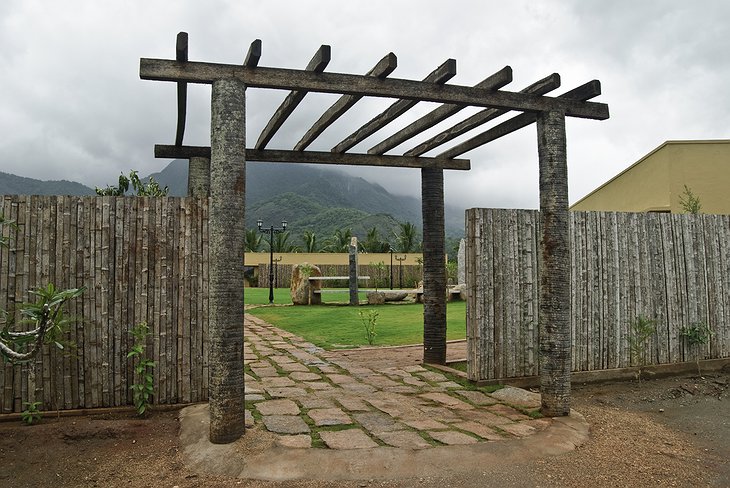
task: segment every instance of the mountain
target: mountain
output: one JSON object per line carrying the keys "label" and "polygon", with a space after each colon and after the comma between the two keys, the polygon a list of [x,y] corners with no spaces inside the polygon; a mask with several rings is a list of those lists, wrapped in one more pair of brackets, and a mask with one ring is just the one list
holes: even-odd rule
{"label": "mountain", "polygon": [[0,172],[0,194],[51,195],[95,195],[94,189],[85,186],[79,183],[63,180],[45,181],[22,177],[7,173]]}

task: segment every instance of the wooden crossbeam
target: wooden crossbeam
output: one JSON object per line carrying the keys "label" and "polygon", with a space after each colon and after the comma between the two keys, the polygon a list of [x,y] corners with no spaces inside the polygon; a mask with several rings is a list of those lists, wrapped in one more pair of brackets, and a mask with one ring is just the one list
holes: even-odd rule
{"label": "wooden crossbeam", "polygon": [[[368,154],[382,154],[435,125],[468,106],[464,104],[444,104],[409,125],[380,143],[368,150]],[[506,85],[512,81],[512,68],[507,66],[474,86],[477,88],[489,89],[491,90],[498,89]]]}
{"label": "wooden crossbeam", "polygon": [[426,101],[523,111],[536,112],[555,110],[564,111],[567,116],[603,120],[609,117],[608,107],[605,103],[586,102],[499,90],[495,91],[457,85],[439,85],[417,81],[391,78],[381,79],[359,75],[321,72],[317,73],[300,70],[262,67],[252,68],[238,65],[194,62],[181,63],[171,60],[140,58],[140,77],[147,80],[212,84],[216,79],[233,78],[241,80],[249,87],[345,94]]}
{"label": "wooden crossbeam", "polygon": [[255,39],[251,44],[248,51],[245,59],[243,65],[247,67],[256,67],[258,64],[262,54],[262,41],[259,39]]}
{"label": "wooden crossbeam", "polygon": [[[264,149],[278,130],[299,104],[305,97],[307,90],[293,90],[287,96],[272,117],[260,135],[255,147],[257,149]],[[331,48],[327,45],[322,45],[318,50],[305,69],[307,71],[317,73],[322,72],[330,62],[331,56]]]}
{"label": "wooden crossbeam", "polygon": [[[473,115],[427,140],[405,153],[404,155],[413,156],[419,156],[430,150],[451,140],[475,128],[508,112],[507,110],[499,109],[485,109]],[[554,73],[524,88],[520,93],[527,93],[540,95],[544,95],[559,87],[561,82],[559,74]]]}
{"label": "wooden crossbeam", "polygon": [[[363,97],[361,96],[351,94],[347,95],[343,95],[326,111],[322,115],[305,134],[299,142],[295,145],[294,150],[301,151],[305,149],[328,127],[333,123]],[[386,77],[396,69],[397,65],[397,56],[391,52],[379,61],[377,65],[370,70],[365,76],[370,76],[382,79]]]}
{"label": "wooden crossbeam", "polygon": [[[352,134],[346,138],[330,151],[334,153],[343,153],[374,133],[403,114],[418,103],[418,99],[400,99],[394,103],[383,112],[369,121]],[[456,61],[453,59],[449,59],[423,79],[423,83],[436,84],[444,84],[456,74]]]}
{"label": "wooden crossbeam", "polygon": [[[246,149],[246,161],[293,163],[391,167],[424,168],[458,170],[470,170],[470,161],[466,159],[447,159],[359,154],[338,154],[329,152]],[[192,157],[199,157],[210,158],[211,150],[209,146],[189,146],[155,145],[155,157],[169,159],[188,159]]]}
{"label": "wooden crossbeam", "polygon": [[[177,82],[177,111],[178,115],[175,142],[176,145],[182,145],[184,135],[186,120],[187,83],[183,82]],[[178,32],[176,40],[176,61],[181,62],[188,62],[188,34],[185,32]]]}
{"label": "wooden crossbeam", "polygon": [[[505,121],[474,137],[436,156],[437,159],[444,158],[454,158],[470,150],[490,142],[529,125],[536,121],[539,114],[529,113],[523,113]],[[599,80],[593,80],[587,83],[565,93],[557,98],[585,101],[595,97],[601,94],[601,88]]]}

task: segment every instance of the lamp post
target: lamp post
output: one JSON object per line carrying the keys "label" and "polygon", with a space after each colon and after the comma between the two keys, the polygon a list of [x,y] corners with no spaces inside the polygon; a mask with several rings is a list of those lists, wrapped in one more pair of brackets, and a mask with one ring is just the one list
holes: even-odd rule
{"label": "lamp post", "polygon": [[407,259],[407,255],[404,254],[402,257],[395,256],[395,258],[399,263],[399,288],[401,289],[403,288],[402,283],[402,262]]}
{"label": "lamp post", "polygon": [[279,256],[277,259],[273,259],[274,265],[274,281],[275,287],[278,287],[279,282],[278,281],[278,263],[283,260],[283,256]]}
{"label": "lamp post", "polygon": [[282,228],[276,228],[272,225],[267,229],[263,228],[263,223],[262,219],[257,219],[257,226],[260,233],[268,233],[270,237],[270,255],[269,278],[269,304],[274,304],[274,270],[273,266],[274,262],[273,257],[273,237],[275,233],[281,233],[286,231],[287,227],[287,221],[282,221]]}
{"label": "lamp post", "polygon": [[393,255],[394,251],[392,247],[389,248],[390,256],[390,288],[392,291],[393,287]]}

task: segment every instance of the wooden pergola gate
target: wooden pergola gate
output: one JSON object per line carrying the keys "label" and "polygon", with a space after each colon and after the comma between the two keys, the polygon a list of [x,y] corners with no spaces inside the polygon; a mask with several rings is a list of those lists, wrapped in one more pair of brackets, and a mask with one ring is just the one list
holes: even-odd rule
{"label": "wooden pergola gate", "polygon": [[[210,440],[217,443],[232,442],[244,432],[243,318],[243,271],[245,192],[245,163],[251,161],[379,166],[417,168],[421,169],[424,271],[424,362],[444,364],[446,355],[446,295],[443,170],[470,170],[470,161],[456,157],[537,121],[542,229],[540,265],[540,344],[543,409],[545,415],[567,415],[570,408],[570,362],[568,206],[565,116],[603,120],[609,117],[608,106],[588,101],[600,94],[600,84],[596,79],[556,97],[544,96],[560,86],[560,76],[554,73],[516,93],[500,89],[512,81],[512,70],[508,65],[472,87],[445,84],[456,75],[456,61],[450,58],[421,81],[387,78],[397,65],[396,55],[389,53],[364,75],[325,73],[332,49],[323,44],[304,70],[260,67],[261,40],[254,40],[242,65],[189,62],[187,33],[178,33],[176,60],[140,59],[140,78],[178,83],[178,115],[175,145],[155,145],[155,157],[190,159],[190,193],[210,197]],[[292,150],[267,149],[268,143],[308,92],[336,93],[342,96],[314,123]],[[307,150],[311,142],[363,97],[381,97],[397,99],[392,105],[327,152]],[[183,146],[186,111],[187,83],[212,84],[211,109],[211,143],[209,147]],[[269,121],[253,147],[246,147],[246,88],[288,89],[289,93]],[[438,102],[442,105],[369,149],[366,153],[354,153],[349,150],[421,101]],[[384,154],[470,105],[484,109],[399,155]],[[520,113],[431,158],[422,155],[513,110]]]}

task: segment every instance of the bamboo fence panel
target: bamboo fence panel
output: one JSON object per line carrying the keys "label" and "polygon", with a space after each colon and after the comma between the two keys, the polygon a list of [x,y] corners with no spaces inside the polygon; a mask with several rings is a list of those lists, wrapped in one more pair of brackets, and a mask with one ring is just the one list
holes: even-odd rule
{"label": "bamboo fence panel", "polygon": [[59,289],[85,286],[86,290],[81,297],[69,303],[67,313],[75,319],[65,340],[75,345],[62,350],[47,345],[34,361],[20,366],[0,365],[0,413],[23,411],[23,402],[42,401],[42,409],[62,409],[128,405],[133,401],[129,386],[138,381],[134,376],[134,360],[126,357],[133,343],[130,331],[138,322],[147,321],[151,330],[145,354],[154,361],[155,403],[206,401],[208,393],[207,335],[208,321],[207,287],[208,271],[207,200],[191,198],[28,196],[0,195],[0,212],[17,223],[17,228],[3,227],[3,236],[11,238],[10,249],[0,248],[0,308],[7,310],[14,321],[19,322],[19,304],[33,299],[30,290],[52,283]]}
{"label": "bamboo fence panel", "polygon": [[[643,360],[631,354],[629,343],[635,333],[632,327],[640,316],[656,321],[656,331],[644,345],[645,365],[730,357],[730,215],[683,215],[598,212],[575,212],[570,215],[571,255],[571,321],[573,350],[572,367],[575,372],[636,366]],[[468,376],[475,380],[538,375],[537,345],[538,341],[537,267],[539,236],[539,215],[537,211],[520,210],[470,209],[467,213],[466,243]],[[700,324],[708,326],[712,334],[706,343],[693,349],[682,335],[682,329]]]}

